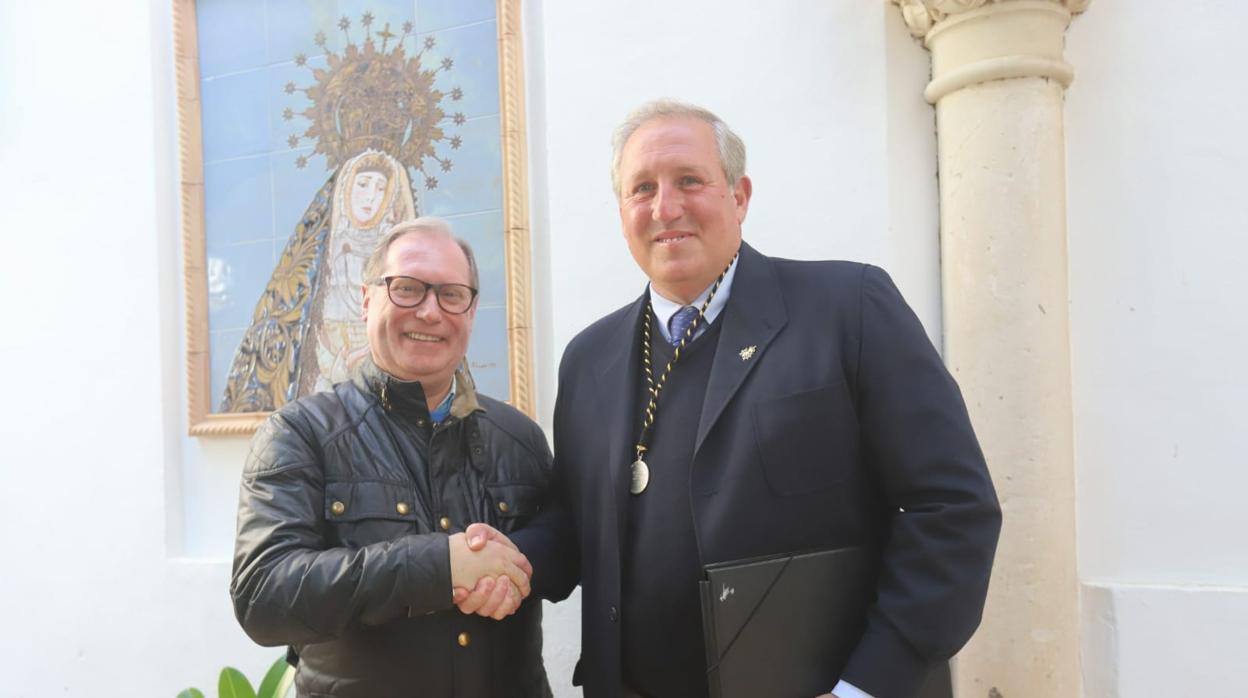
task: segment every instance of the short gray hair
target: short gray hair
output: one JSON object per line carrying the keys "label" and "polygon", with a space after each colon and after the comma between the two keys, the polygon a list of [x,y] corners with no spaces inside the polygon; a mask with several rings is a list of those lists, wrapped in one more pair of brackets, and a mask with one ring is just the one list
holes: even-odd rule
{"label": "short gray hair", "polygon": [[449,239],[455,242],[463,252],[468,263],[471,287],[479,289],[479,272],[473,251],[469,243],[453,234],[450,224],[442,218],[431,216],[423,216],[418,218],[400,222],[389,228],[385,235],[371,254],[364,267],[364,283],[373,283],[381,278],[389,248],[399,238],[409,234],[418,234]]}
{"label": "short gray hair", "polygon": [[711,127],[718,149],[720,164],[730,187],[734,187],[745,173],[746,165],[746,149],[743,141],[725,122],[712,112],[702,107],[671,99],[656,99],[645,103],[632,111],[616,129],[613,136],[613,153],[611,174],[613,187],[618,199],[621,193],[619,175],[623,148],[631,136],[643,125],[652,120],[667,118],[693,118],[703,121]]}

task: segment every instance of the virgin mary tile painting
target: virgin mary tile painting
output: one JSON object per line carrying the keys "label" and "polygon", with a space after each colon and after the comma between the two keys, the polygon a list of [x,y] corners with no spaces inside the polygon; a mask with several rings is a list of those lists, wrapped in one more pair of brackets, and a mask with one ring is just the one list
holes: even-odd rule
{"label": "virgin mary tile painting", "polygon": [[510,398],[507,262],[498,46],[500,38],[494,3],[480,0],[383,0],[357,18],[327,16],[320,2],[228,3],[199,0],[195,5],[202,93],[207,307],[211,403],[214,413],[263,413],[344,379],[367,350],[360,308],[363,265],[376,242],[395,222],[426,214],[449,217],[458,232],[475,246],[482,275],[482,295],[469,360],[481,389],[504,399]]}

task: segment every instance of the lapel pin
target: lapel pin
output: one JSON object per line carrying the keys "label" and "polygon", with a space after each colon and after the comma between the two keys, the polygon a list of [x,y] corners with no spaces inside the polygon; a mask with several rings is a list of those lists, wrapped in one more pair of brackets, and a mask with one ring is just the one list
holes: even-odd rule
{"label": "lapel pin", "polygon": [[739,355],[742,361],[747,361],[752,358],[755,353],[757,348],[756,345],[751,345],[740,350]]}

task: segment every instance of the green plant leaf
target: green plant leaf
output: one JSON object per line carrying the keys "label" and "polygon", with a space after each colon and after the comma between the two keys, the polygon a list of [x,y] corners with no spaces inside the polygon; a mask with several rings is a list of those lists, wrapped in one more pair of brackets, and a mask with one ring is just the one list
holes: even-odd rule
{"label": "green plant leaf", "polygon": [[285,698],[288,694],[293,686],[297,667],[288,665],[274,693],[273,698]]}
{"label": "green plant leaf", "polygon": [[176,698],[205,698],[203,693],[198,688],[188,688],[177,694]]}
{"label": "green plant leaf", "polygon": [[253,688],[244,675],[239,671],[231,667],[225,667],[220,674],[218,692],[219,698],[257,698]]}
{"label": "green plant leaf", "polygon": [[283,680],[288,672],[293,676],[293,668],[287,663],[284,655],[277,659],[269,669],[260,684],[257,693],[257,698],[283,698],[285,691],[279,693],[279,689],[288,688],[289,682],[283,687]]}

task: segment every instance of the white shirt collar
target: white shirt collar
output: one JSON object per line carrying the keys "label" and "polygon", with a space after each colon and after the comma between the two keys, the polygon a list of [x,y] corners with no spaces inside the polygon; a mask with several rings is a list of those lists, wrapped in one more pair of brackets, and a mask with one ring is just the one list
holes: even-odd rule
{"label": "white shirt collar", "polygon": [[[739,254],[733,261],[726,272],[718,290],[705,312],[705,323],[699,323],[695,336],[700,335],[710,323],[714,322],[727,303],[731,292],[732,283],[739,258]],[[648,288],[651,303],[660,332],[665,340],[670,341],[668,324],[671,318],[684,305],[663,297],[651,284]],[[689,304],[699,309],[714,286],[713,282]]]}

